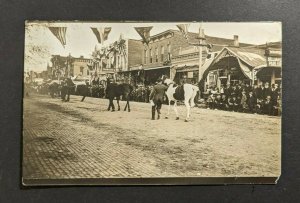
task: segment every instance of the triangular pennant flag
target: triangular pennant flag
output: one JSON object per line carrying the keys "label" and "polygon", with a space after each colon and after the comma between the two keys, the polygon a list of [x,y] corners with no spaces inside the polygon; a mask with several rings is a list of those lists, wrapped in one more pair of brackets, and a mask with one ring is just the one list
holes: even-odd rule
{"label": "triangular pennant flag", "polygon": [[154,27],[152,26],[148,27],[135,27],[135,29],[142,38],[143,42],[147,44],[147,46],[150,40],[150,30]]}
{"label": "triangular pennant flag", "polygon": [[64,47],[66,44],[66,29],[68,28],[64,27],[49,27],[49,29],[53,34],[61,43]]}
{"label": "triangular pennant flag", "polygon": [[176,26],[179,28],[179,29],[183,34],[186,39],[188,39],[188,32],[189,24],[180,24]]}
{"label": "triangular pennant flag", "polygon": [[103,28],[102,27],[98,28],[93,28],[91,27],[92,30],[96,37],[98,41],[98,43],[102,43],[106,40],[108,39],[108,34],[110,33],[111,29],[111,27],[107,27]]}

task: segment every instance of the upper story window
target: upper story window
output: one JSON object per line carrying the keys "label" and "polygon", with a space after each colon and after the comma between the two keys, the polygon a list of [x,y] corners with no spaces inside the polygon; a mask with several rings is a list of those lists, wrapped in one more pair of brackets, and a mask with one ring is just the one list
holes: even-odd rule
{"label": "upper story window", "polygon": [[169,53],[171,53],[171,46],[170,42],[167,46],[168,52]]}
{"label": "upper story window", "polygon": [[158,48],[156,46],[155,51],[155,62],[158,62]]}
{"label": "upper story window", "polygon": [[144,63],[147,64],[148,60],[148,50],[144,50]]}
{"label": "upper story window", "polygon": [[164,46],[161,46],[161,61],[164,61]]}
{"label": "upper story window", "polygon": [[152,49],[150,49],[150,63],[154,62],[153,61],[153,56]]}
{"label": "upper story window", "polygon": [[168,59],[170,62],[171,58],[171,45],[170,42],[167,46],[168,52]]}
{"label": "upper story window", "polygon": [[80,71],[81,75],[83,75],[84,67],[80,67]]}

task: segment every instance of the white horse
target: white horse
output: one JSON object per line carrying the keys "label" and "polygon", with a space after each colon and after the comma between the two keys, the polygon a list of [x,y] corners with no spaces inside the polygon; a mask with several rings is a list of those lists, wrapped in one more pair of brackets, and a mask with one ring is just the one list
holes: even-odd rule
{"label": "white horse", "polygon": [[168,101],[169,103],[167,116],[164,118],[168,119],[169,113],[170,113],[171,101],[174,101],[174,105],[173,105],[175,113],[176,113],[176,120],[180,119],[179,118],[178,112],[177,109],[177,101],[182,100],[184,100],[184,103],[186,107],[186,117],[185,122],[189,122],[188,121],[190,117],[190,109],[195,106],[194,99],[199,89],[197,86],[190,84],[184,84],[183,87],[184,92],[183,93],[183,99],[174,98],[174,94],[177,88],[181,87],[179,86],[174,87],[174,82],[170,79],[165,79],[164,82],[168,87],[166,94],[168,98]]}

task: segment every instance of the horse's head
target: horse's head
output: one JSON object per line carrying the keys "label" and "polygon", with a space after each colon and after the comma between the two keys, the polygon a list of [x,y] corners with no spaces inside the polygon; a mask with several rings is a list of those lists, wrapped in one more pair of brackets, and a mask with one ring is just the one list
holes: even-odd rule
{"label": "horse's head", "polygon": [[164,85],[165,83],[168,87],[170,84],[173,84],[173,81],[170,79],[166,78],[164,81]]}

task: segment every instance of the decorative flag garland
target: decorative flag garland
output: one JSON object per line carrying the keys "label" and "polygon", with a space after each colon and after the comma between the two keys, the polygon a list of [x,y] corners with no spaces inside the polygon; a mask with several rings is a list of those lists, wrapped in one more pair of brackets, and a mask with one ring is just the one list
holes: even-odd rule
{"label": "decorative flag garland", "polygon": [[134,27],[137,32],[142,38],[143,42],[148,45],[150,40],[150,30],[154,27],[152,26],[148,27]]}
{"label": "decorative flag garland", "polygon": [[53,34],[60,42],[63,46],[64,48],[66,44],[66,32],[67,28],[65,27],[49,27],[49,29]]}
{"label": "decorative flag garland", "polygon": [[108,37],[108,36],[111,30],[111,27],[107,27],[103,28],[102,27],[98,28],[95,28],[91,27],[92,30],[96,37],[98,41],[98,43],[102,43],[109,38]]}

